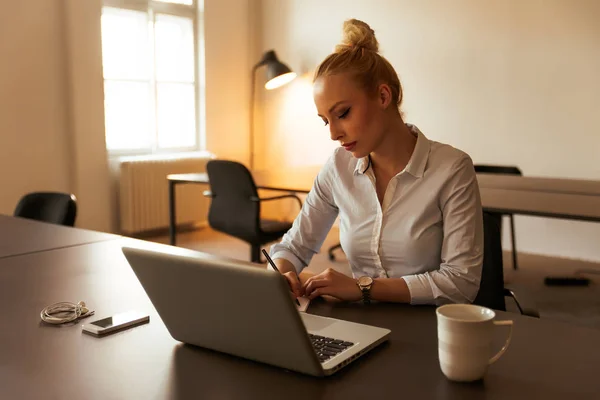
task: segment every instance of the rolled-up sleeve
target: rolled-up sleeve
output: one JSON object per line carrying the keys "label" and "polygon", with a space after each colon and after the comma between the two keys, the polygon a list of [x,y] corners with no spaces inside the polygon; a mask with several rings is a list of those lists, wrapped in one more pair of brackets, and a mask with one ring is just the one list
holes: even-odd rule
{"label": "rolled-up sleeve", "polygon": [[271,246],[270,254],[273,259],[282,258],[291,262],[299,274],[309,263],[313,256],[319,251],[339,212],[334,200],[333,189],[336,173],[332,156],[320,171],[314,182],[313,186],[291,228],[283,237],[281,242]]}
{"label": "rolled-up sleeve", "polygon": [[480,195],[475,171],[471,159],[466,155],[452,166],[452,172],[449,179],[440,192],[440,205],[443,216],[443,239],[441,255],[441,264],[438,270],[403,277],[409,289],[411,298],[411,304],[469,303],[474,300],[478,292],[481,276],[483,257],[483,216]]}

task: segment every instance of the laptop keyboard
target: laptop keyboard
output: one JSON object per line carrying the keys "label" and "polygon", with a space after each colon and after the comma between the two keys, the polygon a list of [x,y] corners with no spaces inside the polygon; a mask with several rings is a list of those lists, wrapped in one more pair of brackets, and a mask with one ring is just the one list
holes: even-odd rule
{"label": "laptop keyboard", "polygon": [[316,352],[320,362],[322,363],[339,354],[354,345],[354,343],[336,339],[312,334],[308,334],[310,339]]}

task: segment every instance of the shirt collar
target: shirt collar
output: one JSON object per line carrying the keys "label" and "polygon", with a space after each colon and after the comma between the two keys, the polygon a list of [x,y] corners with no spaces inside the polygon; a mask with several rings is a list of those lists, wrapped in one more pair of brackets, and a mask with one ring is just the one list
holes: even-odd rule
{"label": "shirt collar", "polygon": [[[408,164],[402,172],[405,171],[418,178],[422,177],[428,160],[430,149],[430,145],[429,141],[421,131],[414,125],[410,124],[406,124],[409,129],[417,138],[416,144]],[[363,175],[371,166],[370,156],[366,156],[360,159],[359,159],[354,170],[354,175]]]}
{"label": "shirt collar", "polygon": [[407,124],[412,133],[417,137],[417,141],[410,159],[404,170],[414,176],[418,178],[422,177],[427,163],[430,151],[430,142],[420,130],[415,126],[411,124]]}
{"label": "shirt collar", "polygon": [[354,171],[354,175],[361,175],[365,173],[370,167],[371,160],[370,159],[370,155],[367,156],[360,159],[359,159],[357,163]]}

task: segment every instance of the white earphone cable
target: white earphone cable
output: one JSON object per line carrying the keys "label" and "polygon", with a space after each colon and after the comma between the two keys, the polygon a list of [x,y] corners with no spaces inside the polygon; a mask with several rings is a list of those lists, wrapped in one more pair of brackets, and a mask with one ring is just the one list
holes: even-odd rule
{"label": "white earphone cable", "polygon": [[61,302],[53,304],[43,309],[40,314],[41,319],[46,323],[58,325],[59,324],[63,324],[71,322],[81,318],[85,318],[89,316],[94,315],[95,311],[89,310],[86,306],[85,302],[81,301],[77,303],[67,302]]}

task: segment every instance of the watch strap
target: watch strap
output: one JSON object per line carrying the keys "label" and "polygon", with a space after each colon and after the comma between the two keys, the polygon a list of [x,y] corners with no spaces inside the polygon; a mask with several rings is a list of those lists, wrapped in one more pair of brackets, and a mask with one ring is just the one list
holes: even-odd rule
{"label": "watch strap", "polygon": [[371,300],[370,289],[371,291],[372,284],[367,286],[361,286],[357,281],[357,284],[360,290],[361,290],[363,302],[365,304],[370,304]]}

